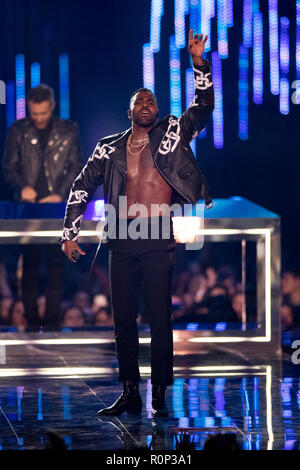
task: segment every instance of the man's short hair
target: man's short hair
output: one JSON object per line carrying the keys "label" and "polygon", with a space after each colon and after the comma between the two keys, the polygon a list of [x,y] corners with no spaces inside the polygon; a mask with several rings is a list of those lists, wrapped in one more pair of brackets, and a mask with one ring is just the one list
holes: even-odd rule
{"label": "man's short hair", "polygon": [[30,89],[27,95],[27,102],[31,101],[36,103],[40,103],[46,101],[50,101],[52,104],[54,101],[54,90],[49,86],[45,84],[41,84],[38,86]]}
{"label": "man's short hair", "polygon": [[284,269],[283,274],[287,273],[292,275],[295,278],[300,278],[300,266],[297,264],[293,264],[295,265],[290,266],[286,269]]}
{"label": "man's short hair", "polygon": [[156,105],[157,103],[157,98],[156,96],[150,89],[146,88],[140,88],[136,90],[135,90],[132,94],[129,101],[129,109],[131,105],[131,103],[133,99],[138,93],[143,92],[147,92],[151,94],[154,98]]}

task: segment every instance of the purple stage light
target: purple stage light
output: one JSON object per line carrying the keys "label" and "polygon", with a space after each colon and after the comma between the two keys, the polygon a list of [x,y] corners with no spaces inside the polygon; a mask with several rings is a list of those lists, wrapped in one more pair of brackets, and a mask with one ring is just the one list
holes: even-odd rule
{"label": "purple stage light", "polygon": [[239,137],[243,140],[248,140],[248,78],[249,58],[248,49],[241,45],[239,49]]}
{"label": "purple stage light", "polygon": [[278,30],[278,0],[269,0],[269,38],[270,60],[270,81],[271,93],[275,95],[279,95],[279,56],[278,39],[279,35]]}
{"label": "purple stage light", "polygon": [[160,48],[161,25],[161,18],[164,12],[163,8],[164,8],[163,0],[152,0],[151,5],[151,9],[150,32],[150,43],[153,53],[159,52]]}
{"label": "purple stage light", "polygon": [[181,85],[180,62],[180,50],[176,46],[175,41],[175,37],[171,36],[169,41],[170,47],[170,110],[171,114],[173,114],[178,117],[181,115]]}
{"label": "purple stage light", "polygon": [[36,62],[31,65],[31,88],[33,88],[39,85],[40,85],[40,64]]}
{"label": "purple stage light", "polygon": [[243,7],[243,45],[248,48],[252,46],[252,19],[253,15],[252,8],[252,1],[250,0],[244,0]]}
{"label": "purple stage light", "polygon": [[285,17],[281,17],[280,20],[280,72],[281,76],[280,81],[280,97],[279,101],[280,107],[280,112],[285,115],[289,113],[289,82],[288,78],[290,57],[289,56],[289,19]]}
{"label": "purple stage light", "polygon": [[143,79],[144,87],[150,89],[154,94],[155,90],[155,86],[154,67],[154,61],[153,52],[151,47],[150,44],[145,44],[143,47]]}
{"label": "purple stage light", "polygon": [[224,144],[223,113],[223,102],[222,79],[222,63],[219,55],[216,51],[211,54],[212,62],[212,77],[214,85],[215,107],[213,113],[213,136],[214,146],[219,149],[223,148]]}
{"label": "purple stage light", "polygon": [[262,104],[263,98],[263,18],[261,12],[254,13],[253,24],[253,99],[254,103],[258,104]]}
{"label": "purple stage light", "polygon": [[60,115],[61,119],[70,119],[70,109],[69,86],[69,55],[62,53],[59,57],[59,76],[60,98]]}
{"label": "purple stage light", "polygon": [[17,55],[15,60],[16,70],[16,119],[18,120],[23,118],[26,116],[26,112],[25,89],[25,61],[24,54]]}
{"label": "purple stage light", "polygon": [[217,19],[218,41],[218,50],[219,54],[222,59],[226,59],[228,56],[228,48],[227,25],[227,17],[226,0],[217,0]]}

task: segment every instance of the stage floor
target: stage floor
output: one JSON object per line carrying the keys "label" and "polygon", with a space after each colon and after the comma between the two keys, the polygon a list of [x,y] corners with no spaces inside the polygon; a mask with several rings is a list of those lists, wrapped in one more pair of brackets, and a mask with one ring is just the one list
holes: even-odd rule
{"label": "stage floor", "polygon": [[[207,438],[216,433],[235,433],[238,441],[243,449],[253,450],[266,449],[299,449],[300,437],[300,390],[299,365],[292,365],[291,354],[285,354],[280,358],[254,357],[225,348],[202,344],[196,354],[176,353],[174,360],[175,379],[173,386],[168,388],[167,401],[170,412],[170,418],[151,418],[151,394],[149,352],[149,345],[141,344],[140,359],[142,380],[140,386],[144,406],[142,416],[132,417],[125,414],[117,418],[101,420],[97,417],[97,410],[111,404],[120,394],[123,385],[118,383],[117,366],[113,341],[97,344],[49,344],[29,343],[0,346],[0,449],[44,449],[47,444],[47,430],[55,431],[63,440],[68,449],[97,449],[102,450],[131,449],[143,447],[155,450],[174,450],[183,433],[188,442],[193,442],[195,450],[201,450]],[[21,338],[31,340],[38,336],[27,334]]]}

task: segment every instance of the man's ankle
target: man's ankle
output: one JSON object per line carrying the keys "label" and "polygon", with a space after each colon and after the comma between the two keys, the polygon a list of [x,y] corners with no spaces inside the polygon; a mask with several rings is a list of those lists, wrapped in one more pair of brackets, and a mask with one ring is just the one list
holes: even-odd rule
{"label": "man's ankle", "polygon": [[165,394],[167,387],[166,385],[159,385],[153,384],[152,387],[152,395],[156,395],[158,394],[162,395]]}
{"label": "man's ankle", "polygon": [[138,392],[139,390],[139,382],[135,380],[124,380],[123,383],[124,391],[128,393],[129,392]]}

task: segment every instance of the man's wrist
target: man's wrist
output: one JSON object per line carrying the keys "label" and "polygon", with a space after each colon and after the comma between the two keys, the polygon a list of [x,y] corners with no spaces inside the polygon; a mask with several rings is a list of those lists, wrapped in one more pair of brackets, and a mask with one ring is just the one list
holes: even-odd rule
{"label": "man's wrist", "polygon": [[65,196],[64,192],[60,193],[62,192],[58,191],[56,193],[52,193],[60,197],[62,202],[63,200],[64,202],[64,196]]}
{"label": "man's wrist", "polygon": [[73,241],[75,240],[69,240],[63,237],[64,236],[61,236],[57,237],[57,238],[61,244],[62,245],[67,242]]}
{"label": "man's wrist", "polygon": [[62,197],[59,193],[54,193],[53,195],[55,199],[59,199],[59,202],[61,202],[63,198]]}
{"label": "man's wrist", "polygon": [[204,59],[203,61],[202,57],[192,56],[192,60],[194,65],[196,65],[200,66],[204,65]]}

